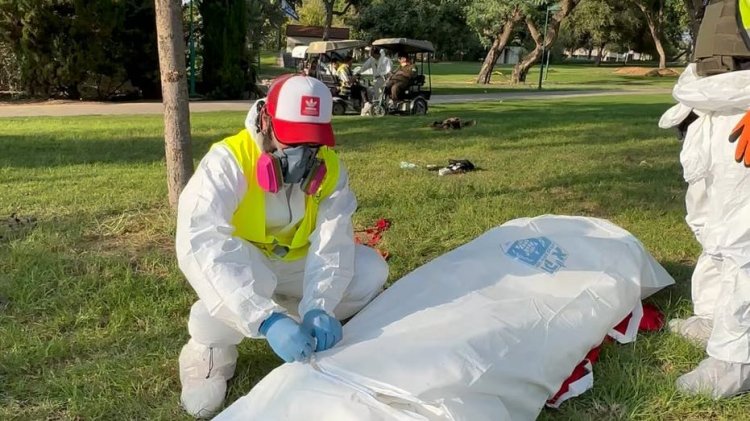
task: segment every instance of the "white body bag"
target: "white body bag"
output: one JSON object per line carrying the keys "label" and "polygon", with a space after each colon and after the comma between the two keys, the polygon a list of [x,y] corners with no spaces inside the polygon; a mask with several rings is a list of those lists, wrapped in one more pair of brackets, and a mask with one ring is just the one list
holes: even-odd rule
{"label": "white body bag", "polygon": [[611,334],[621,342],[634,341],[641,312],[641,299],[675,282],[631,234],[605,220],[580,217],[544,216],[513,220],[428,263],[400,279],[344,326],[344,339],[330,350],[316,354],[311,362],[285,364],[272,371],[247,394],[221,413],[216,420],[309,421],[398,421],[436,420],[472,421],[533,420],[588,352],[631,312],[635,320],[626,334]]}

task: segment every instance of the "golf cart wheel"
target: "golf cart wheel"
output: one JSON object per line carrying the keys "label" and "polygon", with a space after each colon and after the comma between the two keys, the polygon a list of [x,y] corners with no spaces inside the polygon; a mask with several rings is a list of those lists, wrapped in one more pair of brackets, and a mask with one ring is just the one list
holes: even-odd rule
{"label": "golf cart wheel", "polygon": [[371,111],[372,115],[374,116],[381,117],[386,115],[386,110],[384,106],[379,104],[377,104],[372,106]]}
{"label": "golf cart wheel", "polygon": [[339,102],[334,102],[332,106],[332,114],[335,115],[344,115],[346,110],[346,106],[343,103]]}
{"label": "golf cart wheel", "polygon": [[423,97],[418,97],[413,100],[411,107],[411,111],[413,115],[426,115],[428,110],[428,103]]}

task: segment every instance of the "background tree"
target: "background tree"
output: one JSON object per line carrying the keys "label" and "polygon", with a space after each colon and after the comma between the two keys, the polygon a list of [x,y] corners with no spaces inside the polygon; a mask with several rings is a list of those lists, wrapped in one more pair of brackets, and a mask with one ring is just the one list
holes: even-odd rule
{"label": "background tree", "polygon": [[[248,22],[248,40],[252,48],[251,52],[257,54],[259,47],[268,50],[280,50],[284,45],[282,37],[287,24],[289,20],[279,4],[278,0],[247,0]],[[298,0],[286,0],[286,3],[296,9],[298,15],[302,14],[301,8],[304,7],[304,3]],[[318,14],[323,15],[322,4],[317,0]]]}
{"label": "background tree", "polygon": [[319,0],[323,2],[323,7],[325,14],[325,19],[323,23],[324,29],[322,40],[329,40],[329,33],[333,23],[334,16],[342,17],[346,15],[352,7],[356,9],[361,6],[361,0]]}
{"label": "background tree", "polygon": [[600,64],[605,48],[609,47],[614,50],[621,49],[623,45],[634,45],[633,39],[639,37],[644,26],[640,12],[630,3],[612,0],[585,0],[575,9],[561,27],[561,37],[563,33],[565,47],[573,51],[582,47],[588,50],[590,60],[592,50],[597,49],[595,60],[596,65]]}
{"label": "background tree", "polygon": [[544,25],[547,11],[545,5],[543,9],[540,7],[534,8],[526,7],[525,23],[528,29],[528,33],[533,41],[535,46],[532,51],[523,57],[514,67],[512,75],[512,83],[518,83],[525,82],[528,72],[533,65],[542,58],[542,51],[549,51],[552,45],[556,40],[559,33],[560,26],[564,19],[572,13],[574,9],[582,0],[561,0],[558,4],[560,10],[549,14],[549,18],[546,35],[539,30],[540,25]]}
{"label": "background tree", "polygon": [[490,83],[495,64],[503,51],[508,44],[516,27],[523,19],[525,14],[526,2],[515,0],[473,0],[466,5],[467,23],[481,38],[485,45],[489,45],[489,50],[486,55],[475,83],[486,84]]}
{"label": "background tree", "polygon": [[[302,25],[315,26],[324,26],[326,21],[326,9],[323,0],[306,0],[302,2],[301,6],[297,11],[300,18],[298,23]],[[331,23],[335,25],[335,22]]]}
{"label": "background tree", "polygon": [[692,33],[692,23],[690,14],[684,1],[676,0],[667,0],[665,7],[665,16],[663,30],[663,37],[665,50],[668,61],[674,61],[683,58],[690,60],[692,53],[694,37]]}
{"label": "background tree", "polygon": [[[283,47],[282,35],[287,22],[287,17],[275,0],[247,0],[246,6],[247,10],[247,40],[248,50],[247,54],[249,62],[247,80],[252,98],[257,98],[265,96],[265,92],[260,89],[257,78],[261,50],[268,50],[277,51]],[[290,5],[297,5],[293,0],[287,0]]]}
{"label": "background tree", "polygon": [[121,92],[128,81],[146,97],[158,96],[158,81],[153,4],[151,0],[101,0],[94,2],[83,0],[27,0],[0,2],[0,41],[10,47],[16,60],[21,87],[30,95],[47,97],[60,96],[73,99],[86,98],[106,99]]}
{"label": "background tree", "polygon": [[0,41],[0,91],[18,92],[20,89],[20,70],[18,66],[18,61],[11,47],[6,43]]}
{"label": "background tree", "polygon": [[640,9],[645,19],[657,53],[659,57],[659,69],[666,69],[666,53],[662,39],[663,37],[665,18],[665,7],[668,0],[627,0]]}
{"label": "background tree", "polygon": [[173,208],[177,206],[179,195],[192,175],[193,171],[190,126],[190,118],[186,74],[185,55],[180,0],[155,0],[156,22],[164,112],[164,128],[169,203]]}
{"label": "background tree", "polygon": [[202,0],[198,7],[202,20],[202,89],[209,96],[215,98],[240,98],[248,92],[251,86],[250,67],[250,60],[247,41],[248,29],[247,0]]}
{"label": "background tree", "polygon": [[114,60],[123,65],[125,73],[128,79],[139,91],[141,97],[147,99],[161,99],[158,50],[156,34],[154,2],[150,0],[139,0],[123,2],[124,11],[122,24],[115,33],[118,44],[110,57],[116,57]]}
{"label": "background tree", "polygon": [[468,22],[468,6],[473,0],[443,0],[439,2],[432,2],[437,12],[432,14],[433,20],[431,24],[430,33],[425,34],[423,38],[431,41],[435,44],[438,55],[445,59],[467,59],[472,61],[481,57],[483,50],[482,42],[479,36],[475,31],[471,31]]}
{"label": "background tree", "polygon": [[[693,43],[696,38],[699,27],[700,22],[698,18],[700,14],[701,16],[703,5],[703,0],[683,0],[684,9],[690,22],[689,31],[690,29],[691,40]],[[695,46],[691,46],[691,50]]]}
{"label": "background tree", "polygon": [[473,0],[467,5],[468,23],[491,45],[477,78],[477,83],[489,83],[497,59],[502,51],[506,46],[517,25],[524,21],[528,33],[535,46],[532,51],[522,58],[514,68],[512,76],[513,83],[524,82],[526,75],[533,64],[540,59],[542,50],[542,42],[547,50],[557,37],[561,23],[581,0],[563,0],[558,3],[560,10],[551,15],[549,20],[546,35],[539,32],[540,19],[543,26],[547,7],[553,3],[545,0]]}
{"label": "background tree", "polygon": [[410,2],[404,2],[400,0],[376,0],[359,9],[356,17],[352,17],[347,20],[355,29],[356,36],[368,40],[372,40],[385,37],[404,37],[428,40],[434,44],[437,57],[446,59],[451,58],[474,57],[481,51],[481,44],[476,34],[467,30],[465,7],[468,0],[417,0]]}

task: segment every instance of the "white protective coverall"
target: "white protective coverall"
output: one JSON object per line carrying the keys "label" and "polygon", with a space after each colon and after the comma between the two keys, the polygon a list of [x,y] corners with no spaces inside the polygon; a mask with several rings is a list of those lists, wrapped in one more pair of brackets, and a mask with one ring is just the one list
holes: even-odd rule
{"label": "white protective coverall", "polygon": [[[180,197],[176,237],[176,249],[179,266],[200,299],[191,308],[188,326],[190,340],[180,354],[180,375],[183,386],[182,401],[187,411],[194,415],[209,415],[221,406],[225,393],[227,380],[232,377],[237,357],[236,345],[245,337],[260,338],[259,325],[274,312],[302,315],[313,309],[322,309],[341,320],[353,316],[381,291],[388,274],[388,266],[377,251],[354,243],[351,215],[356,211],[357,202],[348,185],[348,175],[342,163],[338,185],[333,194],[320,203],[315,230],[310,237],[310,246],[307,258],[289,262],[271,259],[250,243],[233,235],[232,216],[247,189],[246,178],[229,149],[219,146],[211,149],[202,160]],[[304,216],[305,194],[298,185],[285,185],[277,194],[265,193],[267,229],[272,234],[292,229]],[[253,138],[259,139],[255,124],[257,112],[253,105],[245,123]]]}
{"label": "white protective coverall", "polygon": [[392,71],[393,64],[391,59],[386,55],[384,51],[381,51],[378,60],[371,56],[365,61],[357,73],[360,74],[371,69],[373,77],[373,85],[370,94],[370,98],[378,98],[383,87],[388,74]]}
{"label": "white protective coverall", "polygon": [[692,295],[695,316],[688,319],[671,321],[670,326],[685,336],[707,344],[708,359],[701,366],[678,381],[678,387],[688,392],[709,391],[714,397],[731,396],[750,386],[750,278],[750,169],[734,160],[736,144],[728,141],[730,133],[750,107],[750,71],[739,71],[708,77],[697,76],[695,64],[691,64],[681,76],[672,94],[679,103],[664,114],[659,124],[663,128],[678,126],[692,110],[699,117],[688,127],[680,157],[688,187],[686,196],[687,222],[703,248],[692,277]]}
{"label": "white protective coverall", "polygon": [[[675,282],[630,233],[602,219],[548,215],[510,221],[433,260],[400,279],[344,326],[344,339],[333,348],[315,355],[310,363],[292,363],[279,366],[215,419],[223,421],[261,420],[288,421],[480,421],[533,420],[584,356],[610,333],[618,342],[632,342],[636,337],[641,315],[641,299]],[[615,333],[611,330],[631,312],[630,323],[625,333]],[[582,393],[592,384],[592,376],[570,396]]]}

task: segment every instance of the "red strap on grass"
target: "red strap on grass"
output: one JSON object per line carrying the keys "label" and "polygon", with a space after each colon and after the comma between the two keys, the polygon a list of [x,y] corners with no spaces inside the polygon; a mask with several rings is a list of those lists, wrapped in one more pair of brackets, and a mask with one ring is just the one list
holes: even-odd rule
{"label": "red strap on grass", "polygon": [[[587,363],[593,364],[597,362],[602,344],[591,350],[581,362],[574,368],[572,374],[562,383],[560,390],[546,403],[551,404],[556,403],[560,397],[567,393],[571,384],[579,380],[589,373]],[[664,315],[658,308],[651,304],[643,303],[643,315],[639,325],[639,332],[647,331],[649,332],[661,330],[664,325]],[[626,332],[629,323],[632,316],[632,312],[621,322],[617,325],[614,329],[622,333]],[[608,335],[601,344],[607,343],[613,341]]]}
{"label": "red strap on grass", "polygon": [[364,229],[355,230],[355,243],[374,248],[386,261],[390,257],[389,252],[378,247],[378,245],[382,239],[382,234],[391,227],[391,221],[387,219],[382,218],[377,220],[374,225]]}

